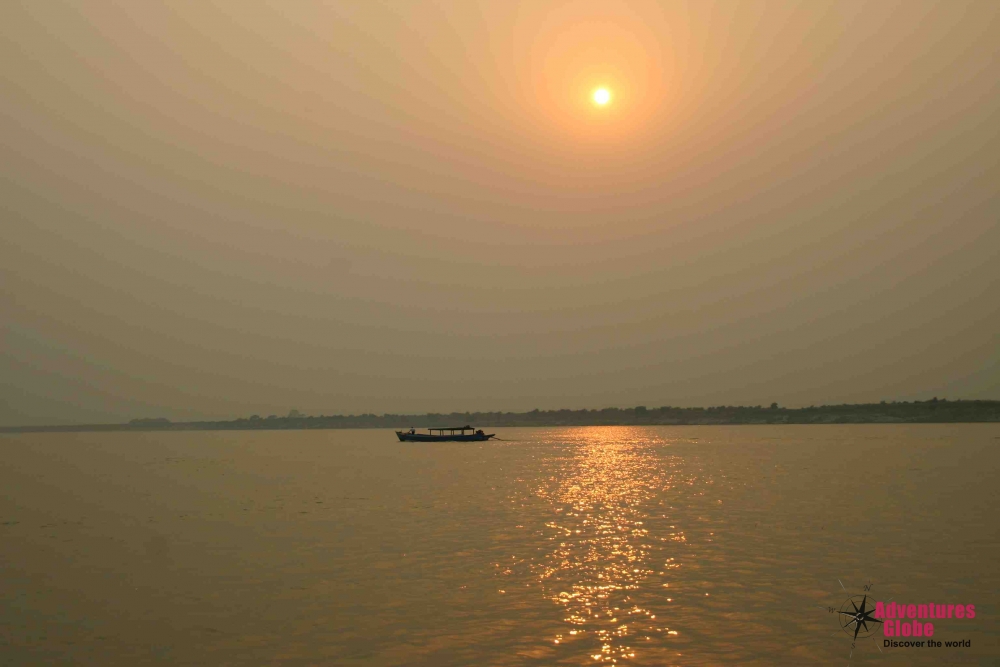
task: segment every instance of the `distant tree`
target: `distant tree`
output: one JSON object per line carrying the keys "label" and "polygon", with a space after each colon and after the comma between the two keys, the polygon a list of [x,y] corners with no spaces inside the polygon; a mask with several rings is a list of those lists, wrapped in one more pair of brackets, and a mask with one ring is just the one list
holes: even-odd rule
{"label": "distant tree", "polygon": [[261,417],[259,415],[255,414],[250,417],[251,422],[252,421],[256,421],[261,419]]}
{"label": "distant tree", "polygon": [[772,402],[771,406],[770,404],[770,409],[774,410],[777,409],[778,409],[778,405],[776,402]]}
{"label": "distant tree", "polygon": [[647,406],[636,406],[634,410],[637,415],[642,415],[646,414],[647,410]]}
{"label": "distant tree", "polygon": [[301,412],[296,409],[291,409],[288,414],[288,418],[299,418],[303,416]]}

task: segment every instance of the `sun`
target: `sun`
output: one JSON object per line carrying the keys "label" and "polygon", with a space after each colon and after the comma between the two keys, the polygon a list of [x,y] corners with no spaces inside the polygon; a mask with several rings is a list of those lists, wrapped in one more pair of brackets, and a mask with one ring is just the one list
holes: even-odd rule
{"label": "sun", "polygon": [[594,90],[592,96],[593,102],[599,106],[605,106],[611,101],[611,92],[607,88],[601,87]]}

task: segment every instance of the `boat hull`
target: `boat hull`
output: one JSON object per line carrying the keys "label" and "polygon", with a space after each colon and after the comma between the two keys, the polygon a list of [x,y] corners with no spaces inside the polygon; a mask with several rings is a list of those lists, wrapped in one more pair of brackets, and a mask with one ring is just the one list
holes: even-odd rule
{"label": "boat hull", "polygon": [[433,435],[396,431],[396,435],[401,442],[466,442],[485,441],[493,438],[496,434],[442,435]]}

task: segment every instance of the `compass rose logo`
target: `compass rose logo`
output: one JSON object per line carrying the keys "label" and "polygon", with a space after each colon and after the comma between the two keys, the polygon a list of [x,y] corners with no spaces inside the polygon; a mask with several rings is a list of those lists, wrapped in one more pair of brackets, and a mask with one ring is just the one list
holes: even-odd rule
{"label": "compass rose logo", "polygon": [[845,601],[838,612],[841,628],[846,632],[853,635],[854,641],[859,637],[866,638],[874,634],[882,626],[883,621],[874,617],[875,603],[867,594],[855,595]]}
{"label": "compass rose logo", "polygon": [[870,638],[881,653],[881,648],[873,636],[881,627],[884,621],[879,618],[875,617],[876,601],[871,594],[873,586],[870,580],[864,587],[863,594],[851,595],[838,579],[842,588],[849,596],[838,609],[834,607],[825,607],[829,613],[836,613],[841,630],[851,636],[851,650],[849,656],[849,662],[853,655],[853,651],[857,646],[857,639]]}

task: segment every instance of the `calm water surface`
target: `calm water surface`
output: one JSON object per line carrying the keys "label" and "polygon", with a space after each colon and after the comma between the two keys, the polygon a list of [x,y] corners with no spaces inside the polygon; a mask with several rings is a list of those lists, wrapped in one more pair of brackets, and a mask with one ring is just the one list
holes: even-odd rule
{"label": "calm water surface", "polygon": [[[999,664],[997,591],[1000,587],[1000,427],[994,425],[806,426],[501,429],[502,443],[403,444],[387,431],[245,432],[113,434],[34,434],[0,437],[0,664],[371,665],[745,665],[875,664]],[[977,618],[935,621],[936,640],[971,639],[969,649],[880,649],[871,638],[853,643],[830,612],[870,581],[876,599],[976,605]]]}

